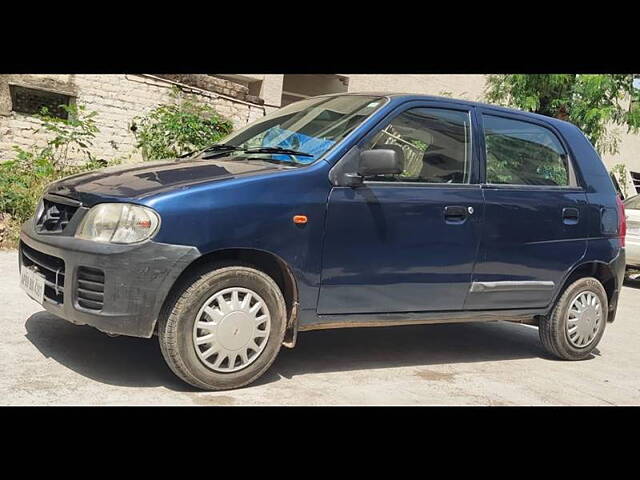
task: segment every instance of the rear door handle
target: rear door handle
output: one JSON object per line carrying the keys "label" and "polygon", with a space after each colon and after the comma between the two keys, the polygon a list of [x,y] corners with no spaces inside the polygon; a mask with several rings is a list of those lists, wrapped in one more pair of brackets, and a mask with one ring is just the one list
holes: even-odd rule
{"label": "rear door handle", "polygon": [[444,215],[446,223],[463,223],[466,219],[468,215],[473,213],[473,207],[457,206],[444,206]]}
{"label": "rear door handle", "polygon": [[569,208],[563,208],[562,212],[563,222],[564,224],[571,225],[577,224],[579,220],[579,208],[567,207]]}

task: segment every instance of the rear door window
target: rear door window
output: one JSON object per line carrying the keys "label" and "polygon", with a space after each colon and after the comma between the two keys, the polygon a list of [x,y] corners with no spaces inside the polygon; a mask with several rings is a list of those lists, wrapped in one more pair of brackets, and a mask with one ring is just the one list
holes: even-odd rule
{"label": "rear door window", "polygon": [[533,123],[485,114],[483,118],[486,153],[486,183],[491,184],[558,186],[570,186],[570,172],[568,155],[557,137],[551,130]]}

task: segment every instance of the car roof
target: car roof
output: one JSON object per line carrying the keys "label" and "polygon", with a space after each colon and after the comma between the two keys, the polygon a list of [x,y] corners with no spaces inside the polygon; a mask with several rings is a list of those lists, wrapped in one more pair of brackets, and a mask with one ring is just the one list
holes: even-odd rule
{"label": "car roof", "polygon": [[572,123],[555,118],[531,112],[481,102],[459,99],[451,97],[428,95],[423,94],[384,92],[376,91],[368,92],[365,91],[361,92],[349,92],[320,95],[321,97],[332,96],[352,96],[363,95],[370,96],[385,97],[398,103],[403,103],[407,101],[421,100],[425,101],[444,102],[476,107],[494,111],[521,115],[536,119],[553,124],[561,128],[569,126],[576,127]]}

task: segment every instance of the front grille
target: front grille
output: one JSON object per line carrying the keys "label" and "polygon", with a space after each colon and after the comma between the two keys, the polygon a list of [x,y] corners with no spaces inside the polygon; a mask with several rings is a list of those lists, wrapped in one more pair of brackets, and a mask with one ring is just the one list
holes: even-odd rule
{"label": "front grille", "polygon": [[20,247],[22,265],[28,267],[34,267],[37,271],[45,276],[45,283],[44,296],[46,300],[52,303],[61,305],[64,301],[65,263],[61,258],[49,255],[38,251],[21,242]]}
{"label": "front grille", "polygon": [[78,206],[73,206],[61,203],[54,202],[43,198],[44,208],[42,213],[36,221],[36,230],[40,233],[58,233],[63,231],[77,210]]}
{"label": "front grille", "polygon": [[96,311],[102,310],[104,303],[104,272],[99,269],[81,266],[78,270],[77,281],[77,297],[78,305],[83,308]]}

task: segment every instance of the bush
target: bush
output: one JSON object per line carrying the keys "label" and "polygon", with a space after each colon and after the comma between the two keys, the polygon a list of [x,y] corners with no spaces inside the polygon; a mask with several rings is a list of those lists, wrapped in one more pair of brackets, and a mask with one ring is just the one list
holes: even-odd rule
{"label": "bush", "polygon": [[[33,214],[37,203],[47,185],[54,181],[67,176],[104,167],[109,163],[114,164],[118,161],[108,162],[96,159],[89,150],[92,145],[92,140],[99,131],[95,124],[96,112],[86,113],[83,106],[64,106],[70,117],[66,120],[50,116],[47,110],[43,109],[39,115],[42,125],[35,133],[43,129],[53,135],[43,148],[32,147],[29,151],[15,145],[16,156],[14,160],[0,163],[0,216],[7,225],[4,229],[6,238],[0,238],[0,244],[10,247],[15,246],[18,236],[19,226]],[[71,160],[72,156],[83,156],[88,161],[81,163]]]}
{"label": "bush", "polygon": [[172,95],[176,102],[172,104],[161,104],[144,117],[136,117],[132,127],[138,140],[137,147],[141,148],[144,160],[152,160],[178,157],[192,151],[200,149],[217,142],[232,132],[233,127],[230,121],[220,116],[209,106],[195,103],[186,98],[178,89],[174,89]]}

